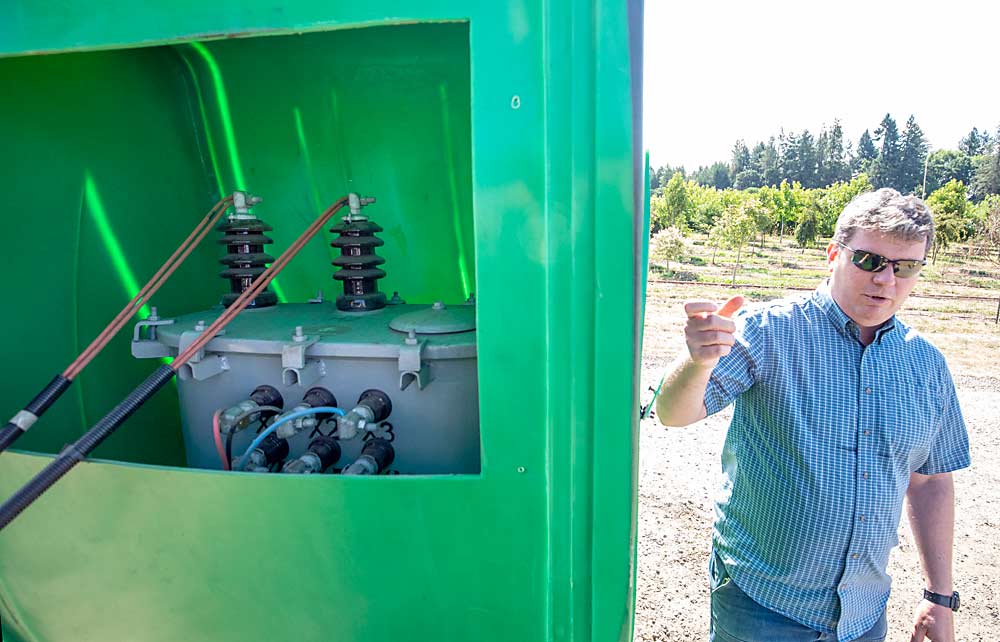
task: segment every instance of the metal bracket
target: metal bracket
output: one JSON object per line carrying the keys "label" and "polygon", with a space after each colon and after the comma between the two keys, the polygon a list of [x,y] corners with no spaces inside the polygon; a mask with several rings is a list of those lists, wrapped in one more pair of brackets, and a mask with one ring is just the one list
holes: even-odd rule
{"label": "metal bracket", "polygon": [[309,347],[318,342],[319,337],[309,337],[299,334],[293,343],[284,344],[282,348],[282,379],[285,385],[291,385],[308,386],[325,376],[325,366],[321,360],[310,360],[305,357]]}
{"label": "metal bracket", "polygon": [[[186,380],[190,378],[201,381],[217,375],[229,369],[228,359],[218,354],[208,353],[203,349],[195,353],[178,372],[179,379]],[[203,329],[196,329],[203,324],[199,324],[195,330],[182,333],[179,340],[178,355],[202,335]],[[220,330],[219,335],[225,333]]]}
{"label": "metal bracket", "polygon": [[[156,327],[164,325],[174,324],[174,319],[161,319],[154,315],[150,315],[147,319],[137,322],[134,328],[131,349],[134,358],[158,358],[172,355],[172,350],[157,340]],[[149,328],[143,339],[143,328]]]}
{"label": "metal bracket", "polygon": [[399,349],[398,368],[400,373],[400,390],[405,390],[413,381],[417,381],[418,389],[422,390],[431,380],[429,364],[422,364],[421,353],[427,342],[417,339],[415,333],[411,331],[404,343]]}

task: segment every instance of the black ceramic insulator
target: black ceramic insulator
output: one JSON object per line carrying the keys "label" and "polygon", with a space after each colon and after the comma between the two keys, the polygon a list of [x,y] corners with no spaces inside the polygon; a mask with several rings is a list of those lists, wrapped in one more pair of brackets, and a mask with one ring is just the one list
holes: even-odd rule
{"label": "black ceramic insulator", "polygon": [[[303,398],[303,402],[313,408],[322,407],[337,407],[337,401],[334,395],[326,389],[321,387],[314,387],[307,391]],[[317,420],[323,421],[330,417],[332,413],[316,413]]]}
{"label": "black ceramic insulator", "polygon": [[289,445],[287,440],[276,436],[272,433],[265,438],[257,448],[263,453],[268,466],[269,465],[283,461],[288,457],[289,451]]}
{"label": "black ceramic insulator", "polygon": [[373,421],[380,422],[386,419],[391,414],[392,408],[391,400],[386,393],[376,389],[370,389],[363,392],[360,396],[358,401],[358,405],[363,405],[371,409],[374,415]]}
{"label": "black ceramic insulator", "polygon": [[376,438],[368,441],[363,448],[361,454],[370,456],[375,461],[378,468],[377,472],[381,474],[387,467],[391,465],[394,459],[394,450],[391,444],[386,439]]}
{"label": "black ceramic insulator", "polygon": [[320,436],[315,439],[309,444],[308,451],[314,453],[320,460],[321,464],[320,471],[324,470],[338,461],[341,455],[341,449],[339,443],[333,437],[325,436]]}
{"label": "black ceramic insulator", "polygon": [[[253,281],[263,273],[274,258],[263,251],[265,246],[274,242],[263,233],[274,229],[260,219],[252,218],[245,219],[228,218],[216,228],[225,234],[218,242],[226,245],[228,253],[219,261],[228,267],[219,274],[230,281],[230,292],[224,295],[222,299],[223,306],[228,307],[244,292],[252,287]],[[277,304],[277,295],[266,287],[260,294],[248,304],[247,308],[260,308]]]}
{"label": "black ceramic insulator", "polygon": [[[284,408],[284,401],[282,396],[276,388],[268,385],[260,385],[251,393],[249,398],[259,406],[271,406],[279,408]],[[278,414],[274,411],[264,411],[260,413],[262,417],[269,417]]]}
{"label": "black ceramic insulator", "polygon": [[343,282],[344,294],[337,298],[336,304],[338,309],[345,311],[362,311],[379,309],[385,306],[387,301],[385,294],[379,291],[377,281],[386,276],[385,272],[377,267],[384,262],[384,258],[375,254],[375,249],[385,243],[374,235],[384,229],[369,220],[348,220],[335,225],[330,231],[340,234],[330,245],[341,250],[341,255],[331,263],[341,269],[334,273],[333,278]]}

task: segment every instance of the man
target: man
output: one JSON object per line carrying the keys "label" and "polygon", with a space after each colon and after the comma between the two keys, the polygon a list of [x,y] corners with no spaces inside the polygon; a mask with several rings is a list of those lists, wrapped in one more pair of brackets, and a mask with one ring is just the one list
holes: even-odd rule
{"label": "man", "polygon": [[904,494],[926,581],[925,597],[918,605],[911,640],[954,641],[952,567],[954,492],[951,471],[969,466],[968,439],[950,373],[939,351],[894,316],[916,284],[934,233],[931,213],[923,201],[888,188],[857,196],[843,211],[827,250],[829,279],[808,296],[766,303],[731,320],[744,299],[735,296],[721,307],[706,301],[687,302],[686,350],[668,371],[656,406],[663,424],[683,427],[736,402],[722,456],[724,483],[717,504],[713,535],[711,640],[745,642],[883,640],[886,634],[885,608],[891,584],[886,569],[889,552],[897,543],[896,535]]}

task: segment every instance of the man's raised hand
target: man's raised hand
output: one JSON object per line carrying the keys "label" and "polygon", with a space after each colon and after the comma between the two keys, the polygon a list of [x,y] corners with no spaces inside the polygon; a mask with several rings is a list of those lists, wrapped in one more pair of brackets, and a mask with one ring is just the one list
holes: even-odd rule
{"label": "man's raised hand", "polygon": [[744,304],[744,298],[738,295],[731,298],[721,306],[709,301],[692,301],[685,303],[684,309],[688,319],[685,329],[686,341],[691,361],[703,367],[713,368],[721,358],[729,353],[734,342],[735,324],[730,317]]}

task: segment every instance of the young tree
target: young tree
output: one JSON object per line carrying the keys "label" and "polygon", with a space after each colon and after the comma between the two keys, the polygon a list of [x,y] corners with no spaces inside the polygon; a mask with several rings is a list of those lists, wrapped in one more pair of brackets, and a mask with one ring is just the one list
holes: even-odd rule
{"label": "young tree", "polygon": [[981,240],[985,245],[986,254],[987,258],[995,263],[1000,264],[1000,195],[993,195],[986,198],[980,205],[982,217],[979,223],[978,233]]}
{"label": "young tree", "polygon": [[927,204],[934,214],[935,227],[932,251],[932,263],[936,263],[936,259],[939,249],[948,247],[951,242],[963,240],[967,236],[970,221],[966,219],[970,207],[967,198],[966,187],[958,181],[953,180],[931,194],[927,199]]}
{"label": "young tree", "polygon": [[675,172],[663,189],[663,198],[656,201],[650,200],[650,216],[654,233],[664,228],[671,227],[678,227],[684,230],[687,226],[687,213],[691,203],[688,193],[688,186],[680,172]]}
{"label": "young tree", "polygon": [[679,260],[687,249],[687,242],[682,231],[676,227],[668,227],[654,235],[653,240],[653,246],[652,259],[665,261],[667,273],[670,271],[670,262],[673,260]]}
{"label": "young tree", "polygon": [[802,215],[795,230],[796,243],[804,251],[808,247],[815,243],[817,231],[817,219],[815,207],[811,206],[803,210]]}
{"label": "young tree", "polygon": [[733,270],[732,283],[735,287],[736,275],[741,262],[742,247],[753,238],[756,228],[753,211],[754,207],[759,207],[759,203],[749,203],[745,202],[730,210],[718,220],[710,236],[710,240],[719,246],[737,250],[737,255]]}

